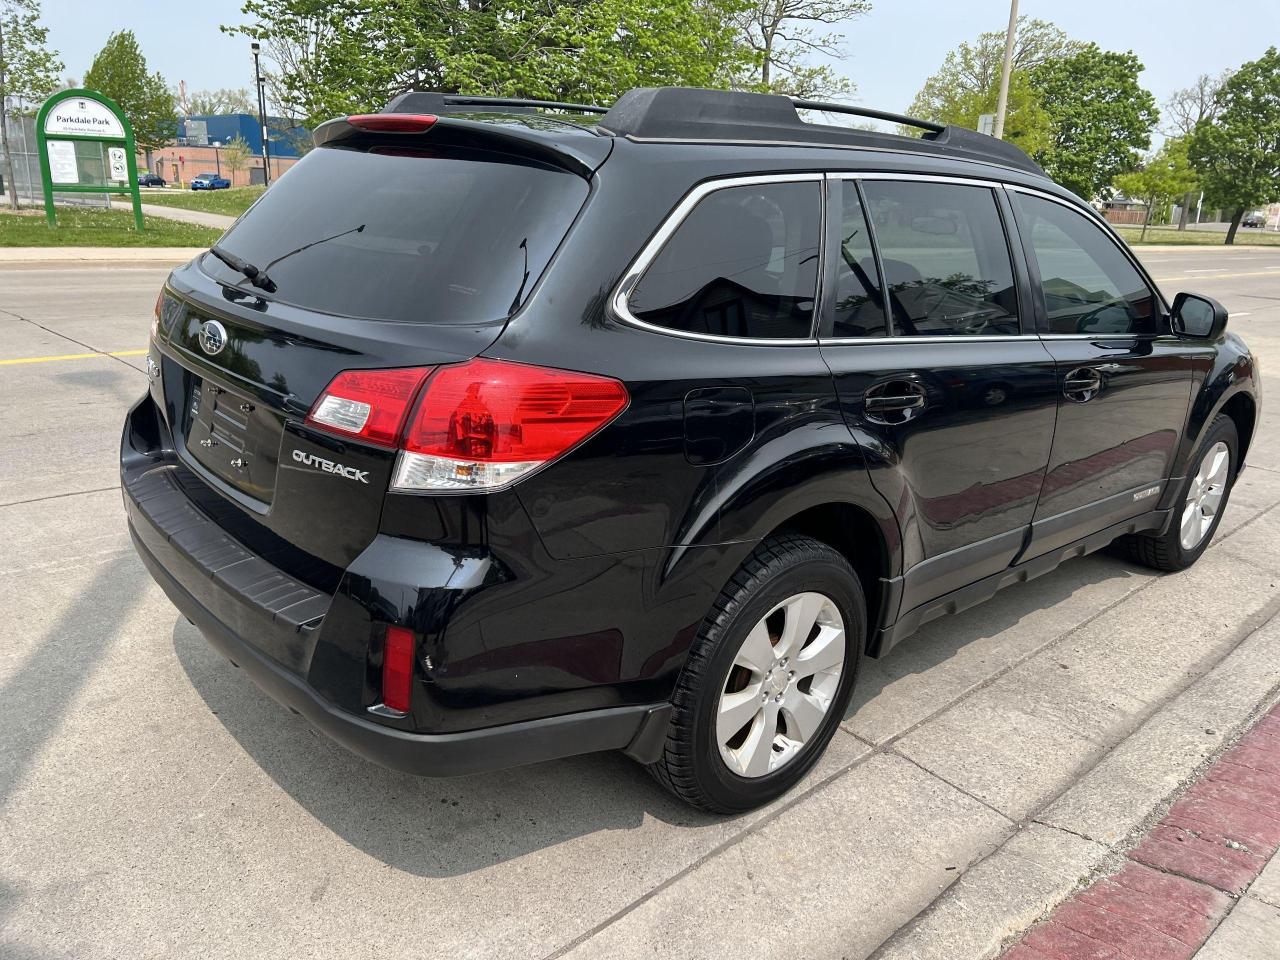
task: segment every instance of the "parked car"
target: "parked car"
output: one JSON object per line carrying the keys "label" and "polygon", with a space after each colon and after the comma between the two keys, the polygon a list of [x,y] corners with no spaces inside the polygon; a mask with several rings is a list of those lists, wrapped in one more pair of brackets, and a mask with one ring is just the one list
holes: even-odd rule
{"label": "parked car", "polygon": [[1264,227],[1266,223],[1264,214],[1253,212],[1245,215],[1242,219],[1241,226],[1249,228],[1260,228]]}
{"label": "parked car", "polygon": [[191,180],[190,186],[191,190],[207,190],[228,189],[231,185],[230,180],[211,173],[202,173]]}
{"label": "parked car", "polygon": [[[206,253],[171,273],[158,300],[149,350],[149,388],[124,423],[120,465],[129,527],[141,559],[184,616],[263,689],[338,742],[381,765],[425,775],[457,775],[599,750],[623,750],[679,797],[711,811],[742,811],[781,796],[815,765],[848,708],[862,657],[883,657],[921,625],[1110,544],[1138,563],[1170,572],[1192,565],[1210,542],[1252,441],[1260,401],[1254,359],[1215,300],[1182,292],[1170,303],[1106,221],[1011,144],[957,128],[890,116],[926,130],[921,139],[804,122],[786,97],[667,88],[629,91],[613,107],[509,112],[510,103],[411,92],[378,113],[321,124],[312,150]],[[594,126],[564,118],[573,110],[599,113]]]}
{"label": "parked car", "polygon": [[138,185],[144,187],[165,187],[167,184],[163,178],[153,173],[142,173],[138,179]]}

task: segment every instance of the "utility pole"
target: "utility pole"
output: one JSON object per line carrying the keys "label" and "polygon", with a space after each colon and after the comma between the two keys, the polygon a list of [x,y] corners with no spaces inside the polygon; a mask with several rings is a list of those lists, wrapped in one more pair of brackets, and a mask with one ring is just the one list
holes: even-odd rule
{"label": "utility pole", "polygon": [[261,127],[264,182],[264,187],[269,185],[271,179],[270,166],[269,139],[265,105],[264,84],[261,76],[259,62],[260,46],[259,42],[253,42],[251,46],[255,68],[255,80],[258,100],[259,118]]}
{"label": "utility pole", "polygon": [[1011,0],[1009,21],[1007,30],[996,115],[994,125],[993,134],[996,139],[1002,139],[1005,124],[1012,60],[1017,22],[1018,0]]}

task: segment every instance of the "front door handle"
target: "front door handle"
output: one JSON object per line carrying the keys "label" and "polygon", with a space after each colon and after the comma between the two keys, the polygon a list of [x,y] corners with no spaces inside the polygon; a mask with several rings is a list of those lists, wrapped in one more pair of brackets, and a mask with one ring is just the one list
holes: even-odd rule
{"label": "front door handle", "polygon": [[867,390],[864,397],[864,409],[867,419],[881,424],[894,425],[904,423],[914,418],[924,409],[926,402],[926,393],[923,387],[911,381],[895,380],[878,384]]}
{"label": "front door handle", "polygon": [[1090,401],[1100,393],[1103,385],[1103,378],[1101,373],[1096,369],[1089,367],[1079,367],[1067,372],[1063,382],[1063,394],[1072,401],[1082,403]]}

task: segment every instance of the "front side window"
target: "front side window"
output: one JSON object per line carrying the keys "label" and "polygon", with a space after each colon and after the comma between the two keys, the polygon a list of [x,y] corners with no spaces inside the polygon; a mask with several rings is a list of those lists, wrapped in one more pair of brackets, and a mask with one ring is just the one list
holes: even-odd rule
{"label": "front side window", "polygon": [[927,182],[868,180],[862,184],[883,265],[894,331],[898,336],[1011,335],[1020,333],[1016,289],[1008,245],[994,194],[988,187]]}
{"label": "front side window", "polygon": [[769,339],[802,339],[811,337],[820,249],[821,189],[816,181],[744,185],[717,190],[704,197],[678,227],[627,298],[628,309],[638,320],[677,331],[731,337]]}
{"label": "front side window", "polygon": [[1082,215],[1061,204],[1011,190],[1022,230],[1029,241],[1039,269],[1048,333],[1067,334],[1152,334],[1158,332],[1160,310],[1155,295],[1135,268],[1103,230]]}

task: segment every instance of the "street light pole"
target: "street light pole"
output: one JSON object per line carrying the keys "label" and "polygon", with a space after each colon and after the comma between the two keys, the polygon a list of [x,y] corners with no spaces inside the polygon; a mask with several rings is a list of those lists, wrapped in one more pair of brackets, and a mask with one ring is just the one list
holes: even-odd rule
{"label": "street light pole", "polygon": [[264,86],[260,71],[259,60],[260,46],[259,42],[253,42],[251,46],[255,68],[255,80],[257,93],[259,117],[261,127],[264,186],[269,185],[271,177],[268,129],[265,108]]}
{"label": "street light pole", "polygon": [[997,139],[1003,139],[1012,61],[1017,21],[1018,0],[1011,0],[1010,15],[1007,31],[998,98],[996,117],[994,123],[993,135]]}

